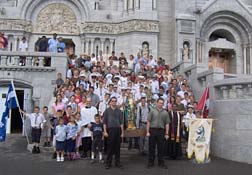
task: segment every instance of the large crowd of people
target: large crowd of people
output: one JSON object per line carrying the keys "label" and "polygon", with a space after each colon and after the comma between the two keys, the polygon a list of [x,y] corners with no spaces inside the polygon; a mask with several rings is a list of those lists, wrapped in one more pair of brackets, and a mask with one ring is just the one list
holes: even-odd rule
{"label": "large crowd of people", "polygon": [[[111,168],[113,155],[115,155],[115,166],[121,168],[122,166],[120,159],[120,144],[122,141],[128,143],[128,149],[138,149],[141,155],[148,155],[148,168],[154,167],[155,151],[157,146],[158,165],[162,168],[167,168],[164,159],[179,159],[183,155],[181,144],[183,140],[188,140],[188,133],[189,119],[202,116],[200,111],[196,111],[197,105],[191,87],[187,81],[182,75],[174,76],[168,65],[162,58],[155,59],[152,55],[143,58],[139,52],[135,57],[132,53],[127,59],[122,51],[118,58],[114,50],[109,57],[100,51],[98,55],[93,54],[89,55],[85,53],[81,54],[79,58],[73,54],[68,57],[68,65],[66,79],[62,80],[62,74],[58,72],[54,94],[56,99],[52,106],[45,106],[40,114],[38,107],[35,107],[34,113],[28,114],[22,111],[25,115],[31,119],[32,133],[32,141],[34,144],[33,153],[40,153],[39,145],[40,136],[44,137],[44,146],[48,147],[53,146],[55,151],[53,156],[59,162],[64,161],[64,155],[67,155],[67,160],[73,160],[81,158],[90,158],[92,163],[96,162],[94,158],[98,158],[99,162],[103,162],[103,155],[106,154],[105,166],[107,169]],[[128,138],[124,137],[125,132],[133,122],[133,129],[138,129],[146,131],[146,135],[140,137]],[[57,34],[48,42],[46,47],[52,49],[48,44],[56,46]],[[52,108],[52,113],[48,114],[48,108]]]}

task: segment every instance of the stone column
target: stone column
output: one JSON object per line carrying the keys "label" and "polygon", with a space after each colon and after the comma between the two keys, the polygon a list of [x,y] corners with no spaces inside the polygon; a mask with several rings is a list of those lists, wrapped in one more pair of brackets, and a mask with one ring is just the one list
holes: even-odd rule
{"label": "stone column", "polygon": [[205,63],[205,59],[209,60],[208,59],[208,54],[209,50],[208,49],[206,54],[205,52],[205,48],[206,50],[205,45],[202,41],[200,44],[201,44],[201,53],[200,57],[201,63]]}
{"label": "stone column", "polygon": [[201,61],[201,52],[202,54],[201,49],[201,43],[199,39],[197,40],[196,41],[196,60],[195,58],[196,63],[200,63]]}
{"label": "stone column", "polygon": [[114,39],[110,39],[110,53],[109,54],[113,53],[111,52],[114,51],[113,45],[114,41]]}
{"label": "stone column", "polygon": [[26,66],[32,66],[32,57],[26,57]]}
{"label": "stone column", "polygon": [[88,56],[89,54],[89,40],[86,40],[85,43],[85,51]]}
{"label": "stone column", "polygon": [[39,63],[39,67],[44,67],[44,57],[38,57]]}
{"label": "stone column", "polygon": [[140,0],[135,0],[135,9],[139,10],[140,8]]}
{"label": "stone column", "polygon": [[[17,37],[19,36],[14,36],[13,50],[14,51],[18,51],[19,49],[19,45],[20,39]],[[19,40],[19,42],[17,41]]]}
{"label": "stone column", "polygon": [[251,44],[249,48],[250,56],[250,69],[249,72],[250,70],[249,74],[252,74],[252,46]]}
{"label": "stone column", "polygon": [[124,11],[127,11],[128,9],[128,0],[123,0],[124,2],[123,3],[123,7]]}
{"label": "stone column", "polygon": [[85,40],[81,39],[81,55],[84,51],[85,53]]}
{"label": "stone column", "polygon": [[8,61],[8,57],[6,56],[1,56],[0,63],[0,65],[2,65],[6,66]]}
{"label": "stone column", "polygon": [[252,97],[252,84],[248,84],[247,88],[248,89],[246,94],[245,92],[246,95],[247,93],[248,98],[251,97]]}
{"label": "stone column", "polygon": [[243,86],[241,85],[236,85],[236,88],[235,86],[237,95],[238,98],[242,98],[243,96]]}
{"label": "stone column", "polygon": [[90,55],[93,53],[94,53],[94,39],[92,38],[93,39],[89,39],[91,40],[91,44]]}
{"label": "stone column", "polygon": [[105,39],[101,39],[101,42],[100,51],[101,49],[104,56],[105,51],[104,47],[105,43]]}
{"label": "stone column", "polygon": [[203,56],[202,51],[203,51],[202,48],[202,44],[203,43],[199,42],[199,62],[202,63],[202,54]]}
{"label": "stone column", "polygon": [[201,79],[202,83],[202,87],[204,87],[205,89],[206,85],[206,78],[204,77],[202,78]]}
{"label": "stone column", "polygon": [[222,95],[223,99],[228,99],[229,98],[229,94],[227,86],[221,86],[220,88],[222,91]]}
{"label": "stone column", "polygon": [[196,40],[196,47],[195,60],[196,65],[198,62],[198,40]]}
{"label": "stone column", "polygon": [[14,59],[15,62],[14,63],[15,66],[19,66],[19,56],[15,56]]}
{"label": "stone column", "polygon": [[243,50],[243,67],[244,71],[243,69],[244,74],[248,73],[246,71],[246,66],[247,64],[246,59],[247,55],[246,52],[246,48],[244,45]]}
{"label": "stone column", "polygon": [[134,0],[128,0],[128,8],[129,10],[133,10],[134,8]]}
{"label": "stone column", "polygon": [[157,9],[157,5],[156,0],[153,0],[152,3],[152,9],[155,10]]}

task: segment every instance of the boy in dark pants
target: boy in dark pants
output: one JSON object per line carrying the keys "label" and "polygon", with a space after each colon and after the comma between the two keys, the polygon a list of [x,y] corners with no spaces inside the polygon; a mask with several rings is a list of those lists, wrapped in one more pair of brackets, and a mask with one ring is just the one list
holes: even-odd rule
{"label": "boy in dark pants", "polygon": [[91,162],[91,163],[95,163],[94,162],[95,153],[98,152],[99,154],[99,162],[102,163],[102,154],[103,138],[103,124],[101,122],[101,116],[98,114],[97,113],[94,117],[95,119],[95,123],[91,123],[92,127],[91,125],[90,131],[93,133],[91,133],[92,145]]}

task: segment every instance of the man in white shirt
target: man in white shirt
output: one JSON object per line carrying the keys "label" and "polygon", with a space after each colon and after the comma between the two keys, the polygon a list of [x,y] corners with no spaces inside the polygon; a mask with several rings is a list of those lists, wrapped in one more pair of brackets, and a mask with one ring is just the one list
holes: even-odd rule
{"label": "man in white shirt", "polygon": [[117,99],[121,96],[120,95],[118,92],[118,87],[119,86],[115,85],[113,86],[113,90],[111,94],[111,97],[116,97]]}
{"label": "man in white shirt", "polygon": [[[24,52],[28,51],[28,44],[26,38],[27,37],[23,37],[21,42],[19,44],[19,51]],[[21,57],[20,55],[20,65],[23,66],[24,66],[26,61],[26,57]]]}
{"label": "man in white shirt", "polygon": [[194,107],[192,106],[194,105],[188,105],[187,110],[188,111],[184,117],[183,118],[182,122],[184,126],[183,129],[184,127],[183,132],[183,134],[186,140],[188,140],[188,136],[189,132],[188,129],[189,131],[188,127],[189,129],[190,121],[191,119],[195,119],[196,117],[196,116],[193,112]]}
{"label": "man in white shirt", "polygon": [[28,51],[28,43],[26,39],[26,37],[25,38],[24,36],[19,44],[19,51],[24,52]]}
{"label": "man in white shirt", "polygon": [[55,32],[53,35],[53,38],[49,39],[48,42],[48,48],[49,52],[56,52],[58,51],[57,48],[58,50],[57,46],[58,48],[58,43],[59,43],[57,39],[57,35]]}
{"label": "man in white shirt", "polygon": [[104,87],[103,81],[99,81],[98,88],[94,90],[94,93],[98,95],[100,100],[101,103],[104,99],[104,95],[105,97],[106,91],[107,91]]}
{"label": "man in white shirt", "polygon": [[91,61],[92,65],[94,62],[96,65],[97,61],[97,58],[96,58],[94,53],[92,53],[91,56]]}
{"label": "man in white shirt", "polygon": [[127,87],[128,82],[127,75],[125,71],[122,71],[122,76],[121,76],[119,81],[122,87]]}
{"label": "man in white shirt", "polygon": [[110,94],[108,93],[106,93],[104,97],[104,100],[103,101],[99,103],[99,109],[98,110],[100,115],[102,116],[104,112],[109,106]]}
{"label": "man in white shirt", "polygon": [[151,91],[153,94],[157,94],[159,89],[159,82],[157,78],[158,75],[156,74],[155,73],[152,80],[150,80],[151,86]]}
{"label": "man in white shirt", "polygon": [[150,67],[153,67],[157,65],[157,63],[155,59],[154,60],[152,55],[150,55],[150,59],[147,65]]}
{"label": "man in white shirt", "polygon": [[121,111],[123,112],[125,108],[126,100],[127,98],[126,93],[126,89],[127,88],[123,87],[121,89],[121,94],[118,98],[117,100],[117,104]]}
{"label": "man in white shirt", "polygon": [[31,121],[32,133],[31,132],[32,138],[33,148],[32,152],[33,154],[40,153],[39,144],[40,142],[41,132],[43,128],[46,121],[43,115],[44,114],[39,113],[40,109],[37,105],[34,109],[34,113],[28,114],[25,112],[21,110],[19,111],[24,114],[24,117],[26,120],[27,116],[30,120]]}
{"label": "man in white shirt", "polygon": [[[91,98],[89,96],[86,100],[86,105],[85,107],[81,109],[81,117],[83,130],[82,137],[83,152],[82,157],[85,158],[87,157],[87,153],[89,150],[91,154],[91,144],[92,146],[91,133],[90,129],[91,127],[91,123],[96,121],[95,120],[94,117],[98,112],[96,108],[97,107],[91,106],[92,102]],[[90,154],[89,158],[91,156]]]}
{"label": "man in white shirt", "polygon": [[184,99],[184,94],[186,91],[186,85],[184,84],[181,85],[181,89],[178,93],[177,91],[177,95]]}
{"label": "man in white shirt", "polygon": [[135,100],[135,104],[138,104],[140,101],[144,93],[144,85],[141,84],[139,87],[139,89],[137,93],[135,93],[134,100]]}

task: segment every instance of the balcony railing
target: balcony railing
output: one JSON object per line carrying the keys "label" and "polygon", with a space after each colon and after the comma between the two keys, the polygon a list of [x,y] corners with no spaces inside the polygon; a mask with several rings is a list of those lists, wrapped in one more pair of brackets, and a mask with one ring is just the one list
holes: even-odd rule
{"label": "balcony railing", "polygon": [[[52,60],[58,57],[65,57],[66,59],[66,55],[65,53],[61,53],[43,52],[14,52],[4,51],[0,51],[0,64],[1,68],[3,66],[7,67],[8,66],[17,66],[36,67],[53,67],[57,65],[53,65],[54,61]],[[23,66],[22,63],[21,63],[23,60]]]}
{"label": "balcony railing", "polygon": [[[67,57],[65,53],[61,53],[43,52],[18,52],[0,51],[0,71],[5,71],[3,70],[12,71],[52,71],[61,72],[63,76],[63,78],[66,73],[67,63]],[[24,64],[21,63],[22,59]]]}
{"label": "balcony railing", "polygon": [[237,99],[251,99],[252,97],[252,77],[248,77],[246,78],[233,78],[227,79],[220,81],[214,83],[214,85],[216,93],[216,99],[222,100]]}

